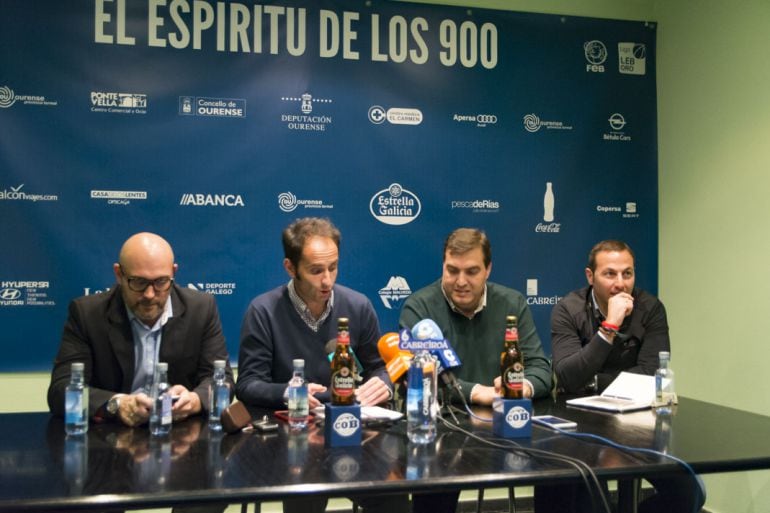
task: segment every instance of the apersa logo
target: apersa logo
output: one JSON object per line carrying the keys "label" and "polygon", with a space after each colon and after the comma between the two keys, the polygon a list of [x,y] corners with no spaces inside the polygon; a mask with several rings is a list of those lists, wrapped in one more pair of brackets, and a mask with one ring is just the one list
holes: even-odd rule
{"label": "apersa logo", "polygon": [[399,183],[394,183],[387,188],[376,193],[370,200],[370,212],[377,220],[385,224],[392,225],[402,225],[410,223],[419,216],[421,209],[421,204],[419,198],[413,193],[405,189]]}

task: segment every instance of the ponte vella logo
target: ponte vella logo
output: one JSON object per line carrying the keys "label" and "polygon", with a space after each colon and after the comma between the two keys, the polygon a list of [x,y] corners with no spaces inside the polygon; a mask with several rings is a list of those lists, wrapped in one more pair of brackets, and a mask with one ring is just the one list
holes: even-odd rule
{"label": "ponte vella logo", "polygon": [[393,183],[386,189],[381,190],[374,194],[370,201],[370,212],[377,220],[385,224],[392,225],[403,225],[411,222],[418,217],[421,211],[421,203],[418,197],[413,193],[405,189],[399,183]]}

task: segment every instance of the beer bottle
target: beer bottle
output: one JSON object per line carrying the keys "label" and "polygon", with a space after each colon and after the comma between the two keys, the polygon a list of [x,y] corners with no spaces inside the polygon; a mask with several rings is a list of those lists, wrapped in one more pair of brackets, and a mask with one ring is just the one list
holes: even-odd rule
{"label": "beer bottle", "polygon": [[349,334],[349,323],[348,318],[342,317],[338,319],[338,328],[337,343],[334,355],[331,364],[331,401],[332,405],[338,405],[347,406],[355,404],[355,378],[354,376],[355,364],[349,348],[350,341]]}
{"label": "beer bottle", "polygon": [[524,397],[523,393],[524,367],[522,354],[519,347],[518,340],[517,320],[516,316],[510,315],[506,317],[506,325],[504,347],[500,360],[501,376],[501,390],[503,399],[521,399]]}

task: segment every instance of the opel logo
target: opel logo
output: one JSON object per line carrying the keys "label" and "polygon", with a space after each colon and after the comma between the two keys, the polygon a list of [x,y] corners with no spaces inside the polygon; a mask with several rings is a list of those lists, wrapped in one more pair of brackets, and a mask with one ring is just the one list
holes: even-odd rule
{"label": "opel logo", "polygon": [[4,289],[0,290],[0,299],[7,301],[16,300],[21,296],[21,291],[17,289],[9,288]]}
{"label": "opel logo", "polygon": [[624,117],[619,113],[613,113],[608,120],[610,125],[613,130],[619,130],[623,129],[626,124]]}

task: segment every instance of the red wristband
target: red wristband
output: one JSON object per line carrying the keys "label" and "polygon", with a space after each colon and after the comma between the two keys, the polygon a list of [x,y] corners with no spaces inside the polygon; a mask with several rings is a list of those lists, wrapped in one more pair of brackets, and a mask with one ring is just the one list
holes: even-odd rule
{"label": "red wristband", "polygon": [[619,330],[619,326],[610,323],[606,321],[601,322],[601,327],[613,332],[617,332]]}

